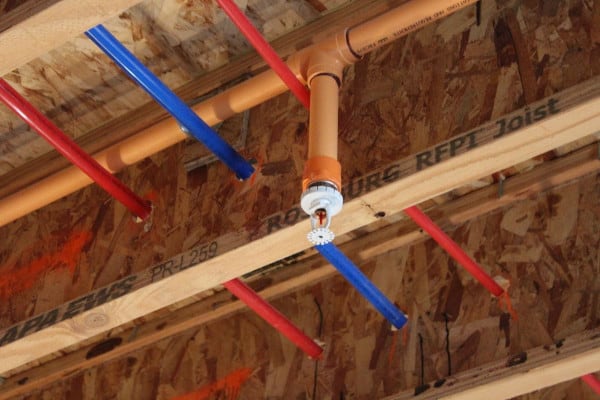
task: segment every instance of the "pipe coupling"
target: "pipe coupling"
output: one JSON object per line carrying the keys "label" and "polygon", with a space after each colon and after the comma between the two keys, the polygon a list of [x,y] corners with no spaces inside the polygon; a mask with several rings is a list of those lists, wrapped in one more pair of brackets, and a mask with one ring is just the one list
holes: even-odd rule
{"label": "pipe coupling", "polygon": [[323,182],[330,182],[338,191],[342,188],[341,181],[341,165],[338,160],[331,157],[323,156],[316,156],[310,158],[306,161],[303,173],[302,187],[304,192],[305,191],[316,183]]}

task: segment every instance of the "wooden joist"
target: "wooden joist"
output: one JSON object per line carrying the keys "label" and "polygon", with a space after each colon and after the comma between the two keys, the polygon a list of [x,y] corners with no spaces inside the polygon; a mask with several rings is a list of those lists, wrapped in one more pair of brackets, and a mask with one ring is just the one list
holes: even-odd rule
{"label": "wooden joist", "polygon": [[[0,77],[24,64],[54,49],[92,27],[120,14],[124,11],[140,2],[142,0],[63,0],[56,2],[44,2],[45,7],[35,7],[23,15],[8,28],[0,32],[0,52],[3,56],[0,60]],[[21,12],[17,8],[14,13]]]}
{"label": "wooden joist", "polygon": [[[162,308],[186,299],[230,279],[246,274],[278,260],[307,249],[311,246],[303,239],[309,229],[309,223],[306,219],[288,227],[278,226],[271,217],[260,231],[241,231],[227,235],[226,241],[218,239],[182,254],[138,274],[127,277],[90,295],[72,301],[67,305],[17,325],[0,334],[0,358],[4,361],[0,367],[0,373],[5,373],[25,364],[84,341],[90,338]],[[600,122],[600,80],[596,79],[577,86],[433,147],[414,156],[388,166],[378,172],[379,182],[347,202],[341,215],[334,220],[333,227],[337,235],[341,235],[376,221],[380,212],[392,214],[436,196],[563,145],[595,133]]]}
{"label": "wooden joist", "polygon": [[502,400],[511,398],[576,378],[586,374],[595,372],[600,369],[600,329],[594,329],[559,341],[552,346],[543,346],[511,356],[506,359],[470,370],[431,384],[428,389],[415,396],[415,390],[408,391],[397,395],[386,397],[385,400],[403,400],[412,399],[425,400],[442,399],[479,400],[483,399],[492,400]]}
{"label": "wooden joist", "polygon": [[[78,372],[121,357],[171,336],[179,335],[185,331],[247,309],[243,303],[233,300],[228,292],[222,291],[167,315],[150,320],[122,332],[115,332],[98,339],[99,343],[92,343],[44,364],[36,366],[8,377],[0,387],[0,399],[6,399],[38,389]],[[440,216],[435,220],[448,231],[468,220],[530,197],[538,193],[600,170],[597,145],[593,144],[564,157],[543,164],[532,170],[513,177],[504,182],[504,193],[499,197],[497,185],[488,186],[451,201],[427,210],[430,214]],[[269,273],[270,286],[260,291],[261,297],[271,300],[314,284],[333,275],[336,271],[317,255],[298,262],[296,257],[285,262],[288,267]],[[350,257],[359,263],[400,246],[412,244],[427,237],[413,224],[405,219],[375,232],[342,244],[341,249]]]}

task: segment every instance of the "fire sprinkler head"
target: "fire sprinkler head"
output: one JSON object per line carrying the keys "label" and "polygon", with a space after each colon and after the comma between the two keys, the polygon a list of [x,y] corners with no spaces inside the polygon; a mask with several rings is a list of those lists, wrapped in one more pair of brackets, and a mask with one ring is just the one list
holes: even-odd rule
{"label": "fire sprinkler head", "polygon": [[306,189],[302,195],[301,200],[301,208],[312,218],[317,216],[317,212],[323,210],[325,211],[327,218],[330,218],[341,211],[343,204],[343,198],[340,192],[335,187],[335,186],[327,182],[315,182]]}
{"label": "fire sprinkler head", "polygon": [[307,235],[308,241],[314,245],[324,245],[328,243],[332,242],[335,237],[334,233],[327,228],[317,228],[310,231]]}
{"label": "fire sprinkler head", "polygon": [[301,199],[301,208],[310,216],[311,222],[311,229],[306,238],[314,245],[323,245],[331,242],[334,238],[334,234],[329,229],[331,221],[331,217],[337,214],[341,211],[343,203],[343,198],[341,194],[337,189],[337,186],[325,181],[317,181],[310,185],[303,193]]}

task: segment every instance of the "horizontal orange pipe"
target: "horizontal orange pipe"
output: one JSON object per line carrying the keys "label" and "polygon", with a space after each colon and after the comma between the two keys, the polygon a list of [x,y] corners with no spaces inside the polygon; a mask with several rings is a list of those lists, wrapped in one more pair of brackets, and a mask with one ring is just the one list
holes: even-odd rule
{"label": "horizontal orange pipe", "polygon": [[[0,226],[5,225],[42,207],[91,184],[92,180],[78,169],[73,167],[68,167],[0,200]],[[177,122],[173,119],[169,118],[149,127],[133,136],[94,155],[97,162],[112,173],[116,173],[124,168],[161,151],[184,140],[187,136],[181,131]],[[241,90],[257,94],[251,97],[236,95],[238,91],[221,94],[215,98],[194,107],[194,111],[209,125],[214,125],[231,116],[255,106],[285,92],[286,88],[275,74],[268,71],[237,86]]]}
{"label": "horizontal orange pipe", "polygon": [[305,191],[312,183],[323,181],[333,183],[340,191],[342,186],[341,177],[341,168],[338,158],[338,123],[339,101],[339,84],[335,77],[328,74],[315,75],[311,80],[310,113],[308,135],[308,157],[303,173],[302,187]]}
{"label": "horizontal orange pipe", "polygon": [[[413,0],[385,14],[302,50],[288,59],[288,64],[299,79],[305,83],[318,67],[320,55],[326,53],[341,65],[347,65],[357,61],[362,55],[469,5],[477,2],[477,0]],[[194,111],[209,125],[214,125],[238,113],[245,111],[287,91],[287,87],[271,69],[254,77],[194,107]],[[7,224],[88,185],[93,182],[75,167],[69,167],[0,200],[0,226]],[[186,136],[181,132],[177,123],[172,119],[167,119],[147,128],[135,135],[93,156],[100,165],[114,173],[141,160],[184,140]],[[385,27],[390,31],[383,31],[381,27]]]}

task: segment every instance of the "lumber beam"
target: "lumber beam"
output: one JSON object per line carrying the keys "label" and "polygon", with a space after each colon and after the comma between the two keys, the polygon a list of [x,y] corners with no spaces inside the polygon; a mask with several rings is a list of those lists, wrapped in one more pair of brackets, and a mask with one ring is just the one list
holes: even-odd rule
{"label": "lumber beam", "polygon": [[406,400],[411,399],[424,400],[443,399],[478,400],[482,399],[493,400],[501,400],[511,398],[576,378],[586,374],[592,373],[600,369],[600,329],[597,328],[559,341],[552,346],[544,346],[514,355],[503,360],[472,369],[429,385],[429,388],[416,395],[414,390],[387,397],[384,400]]}
{"label": "lumber beam", "polygon": [[[243,230],[227,235],[226,240],[214,240],[139,273],[126,277],[97,293],[71,301],[68,305],[62,306],[10,328],[0,334],[0,357],[3,361],[0,367],[0,375],[30,362],[77,344],[155,311],[187,299],[231,279],[244,275],[290,255],[306,250],[312,246],[303,239],[310,228],[309,220],[304,219],[291,226],[274,228],[267,222],[261,229],[250,231]],[[341,215],[334,220],[333,229],[339,236],[376,221],[380,212],[392,214],[446,192],[566,144],[596,133],[600,122],[600,79],[593,79],[428,149],[414,156],[385,167],[381,187],[360,194],[346,203]],[[168,262],[169,276],[159,273]]]}
{"label": "lumber beam", "polygon": [[36,14],[46,9],[56,3],[62,0],[30,0],[18,2],[14,5],[7,2],[0,3],[0,33]]}
{"label": "lumber beam", "polygon": [[117,15],[142,1],[140,0],[73,0],[45,1],[41,2],[31,1],[5,15],[0,23],[0,52],[3,56],[0,60],[0,77],[40,56],[45,54],[94,26]]}
{"label": "lumber beam", "polygon": [[[33,391],[84,370],[121,357],[166,338],[174,336],[212,321],[231,316],[246,309],[245,304],[235,300],[228,292],[222,291],[161,317],[152,318],[140,325],[99,338],[92,343],[41,365],[35,366],[6,378],[0,389],[0,399],[6,399]],[[432,215],[437,215],[436,222],[448,231],[469,220],[577,179],[600,170],[597,145],[593,144],[553,161],[544,163],[534,169],[507,179],[504,183],[504,194],[499,198],[496,184],[485,187],[444,204],[434,206],[426,211]],[[268,274],[270,286],[260,291],[260,295],[267,300],[272,300],[317,283],[334,275],[336,271],[320,257],[307,255],[295,256],[285,261],[286,268],[274,270]],[[411,245],[428,237],[407,218],[373,233],[344,243],[340,247],[346,254],[358,263],[405,245]],[[255,283],[262,283],[260,277]]]}

